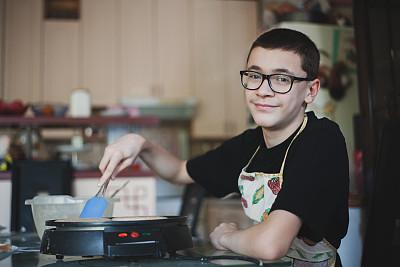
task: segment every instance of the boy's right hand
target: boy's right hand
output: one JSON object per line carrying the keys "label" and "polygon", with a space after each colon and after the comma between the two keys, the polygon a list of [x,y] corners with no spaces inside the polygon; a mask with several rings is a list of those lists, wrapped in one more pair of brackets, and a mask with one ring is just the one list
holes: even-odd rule
{"label": "boy's right hand", "polygon": [[105,148],[105,151],[99,165],[99,168],[102,173],[102,177],[98,180],[98,187],[105,183],[109,179],[115,179],[119,172],[132,165],[135,160],[139,155],[141,151],[143,142],[144,143],[145,139],[142,136],[135,134],[128,134],[118,139],[113,143]]}

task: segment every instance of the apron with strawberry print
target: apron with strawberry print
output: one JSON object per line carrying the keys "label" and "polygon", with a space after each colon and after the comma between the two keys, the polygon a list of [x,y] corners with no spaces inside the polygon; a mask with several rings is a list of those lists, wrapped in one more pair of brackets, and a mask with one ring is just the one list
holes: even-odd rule
{"label": "apron with strawberry print", "polygon": [[[256,172],[248,173],[246,170],[249,165],[260,148],[259,146],[245,167],[243,168],[238,180],[238,184],[241,195],[241,199],[242,205],[247,216],[255,222],[253,223],[259,223],[263,221],[267,218],[271,208],[281,188],[283,181],[283,172],[287,154],[292,143],[304,129],[307,123],[307,116],[305,116],[302,124],[296,135],[291,142],[288,147],[279,173],[268,173]],[[330,267],[335,265],[336,253],[336,249],[324,239],[318,243],[315,244],[297,237],[292,244],[287,256],[294,259],[293,266],[301,266]]]}

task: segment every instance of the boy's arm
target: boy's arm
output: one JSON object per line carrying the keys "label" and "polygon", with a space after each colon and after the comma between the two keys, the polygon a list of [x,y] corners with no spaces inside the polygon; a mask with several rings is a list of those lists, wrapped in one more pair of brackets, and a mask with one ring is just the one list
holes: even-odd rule
{"label": "boy's arm", "polygon": [[243,230],[239,230],[235,224],[229,223],[221,223],[210,235],[212,244],[218,249],[228,249],[237,253],[264,260],[271,260],[278,259],[285,256],[288,253],[290,246],[296,237],[302,224],[301,218],[285,210],[275,210],[269,214],[266,220],[258,224]]}
{"label": "boy's arm", "polygon": [[181,160],[176,157],[161,147],[152,143],[142,136],[137,134],[129,134],[120,138],[110,145],[106,147],[104,154],[99,165],[99,168],[103,174],[98,183],[100,185],[109,179],[115,179],[118,173],[124,169],[132,165],[138,156],[145,162],[152,171],[160,177],[174,184],[185,184],[194,182],[187,173],[186,166],[186,161]]}

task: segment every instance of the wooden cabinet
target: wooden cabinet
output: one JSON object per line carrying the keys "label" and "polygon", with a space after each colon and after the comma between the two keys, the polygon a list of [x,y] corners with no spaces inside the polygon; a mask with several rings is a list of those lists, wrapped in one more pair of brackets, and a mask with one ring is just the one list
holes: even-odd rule
{"label": "wooden cabinet", "polygon": [[199,103],[197,116],[193,124],[193,133],[194,137],[217,136],[224,133],[225,110],[224,87],[225,73],[224,59],[223,55],[224,51],[223,42],[224,33],[222,15],[222,1],[196,1],[194,11],[194,70],[195,78],[194,89],[194,93]]}
{"label": "wooden cabinet", "polygon": [[117,105],[123,97],[153,96],[168,99],[194,97],[198,99],[199,106],[194,119],[193,136],[202,138],[207,137],[227,138],[241,132],[247,127],[247,114],[243,98],[243,90],[240,85],[239,70],[244,68],[249,47],[256,36],[257,1],[219,0],[81,0],[80,20],[44,20],[42,10],[43,0],[2,0],[7,3],[6,22],[4,79],[3,96],[8,102],[17,97],[27,101],[46,101],[68,103],[70,94],[73,88],[81,87],[90,89],[93,106]]}
{"label": "wooden cabinet", "polygon": [[118,53],[120,52],[119,43],[120,33],[119,29],[120,25],[119,18],[119,1],[113,0],[81,0],[82,14],[81,22],[82,32],[82,46],[81,50],[82,64],[82,87],[90,89],[92,97],[92,103],[95,105],[115,105],[119,100],[119,85],[117,81],[120,70],[118,63]]}
{"label": "wooden cabinet", "polygon": [[44,21],[43,26],[44,37],[43,44],[43,84],[41,96],[41,100],[53,102],[69,103],[70,95],[73,88],[77,88],[81,84],[79,78],[80,71],[79,60],[79,23],[76,21],[59,21],[54,20],[50,21]]}
{"label": "wooden cabinet", "polygon": [[247,114],[244,99],[243,89],[240,83],[239,71],[246,67],[246,60],[249,49],[256,36],[256,3],[251,1],[194,1],[194,16],[194,93],[199,101],[199,110],[193,126],[193,136],[202,138],[206,137],[232,137],[247,128]]}
{"label": "wooden cabinet", "polygon": [[121,40],[120,44],[121,52],[120,56],[121,78],[121,97],[149,96],[156,96],[166,98],[186,97],[190,95],[190,70],[189,65],[190,59],[189,50],[190,50],[188,37],[189,31],[189,19],[188,9],[190,5],[190,1],[173,0],[137,0],[133,1],[129,0],[123,0],[121,3]]}
{"label": "wooden cabinet", "polygon": [[25,101],[36,101],[40,99],[41,95],[41,41],[42,29],[41,25],[42,11],[41,0],[4,0],[4,6],[6,15],[4,18],[5,26],[2,56],[2,60],[4,63],[4,68],[2,84],[2,96],[9,101],[19,98]]}
{"label": "wooden cabinet", "polygon": [[154,55],[152,51],[153,43],[153,27],[152,5],[153,1],[145,0],[123,0],[121,3],[121,11],[120,15],[121,25],[120,30],[121,34],[120,51],[120,60],[121,58],[120,68],[121,96],[127,97],[142,96],[151,96],[151,91],[149,90],[152,86],[154,76],[153,71],[155,63],[154,59]]}
{"label": "wooden cabinet", "polygon": [[166,98],[186,97],[190,95],[189,41],[188,37],[189,31],[188,12],[189,1],[171,0],[153,1],[143,0],[126,0],[102,1],[84,0],[82,11],[82,32],[83,46],[82,50],[83,62],[83,86],[91,90],[94,104],[99,105],[119,104],[121,97],[154,96]]}
{"label": "wooden cabinet", "polygon": [[156,1],[158,0],[125,0],[103,1],[83,0],[82,28],[83,48],[83,86],[91,90],[94,104],[100,105],[119,104],[121,97],[154,96],[166,98],[184,97],[189,96],[190,87],[189,78],[190,77],[188,36],[189,32],[188,11],[189,1],[169,0]]}
{"label": "wooden cabinet", "polygon": [[155,19],[154,23],[156,28],[155,30],[154,55],[157,59],[157,64],[155,64],[154,73],[155,82],[153,85],[153,93],[157,94],[161,97],[166,98],[179,98],[191,96],[192,90],[192,76],[193,72],[192,65],[193,64],[192,57],[191,28],[192,24],[191,17],[193,5],[191,1],[183,0],[157,0],[153,18]]}
{"label": "wooden cabinet", "polygon": [[244,99],[244,89],[241,85],[239,71],[247,68],[247,58],[250,47],[257,37],[257,2],[245,1],[232,1],[225,4],[227,12],[227,31],[228,35],[226,40],[228,45],[226,55],[225,64],[227,72],[225,78],[225,97],[226,101],[225,114],[225,136],[230,137],[238,134],[248,128],[248,122],[249,116]]}
{"label": "wooden cabinet", "polygon": [[43,21],[43,0],[4,0],[5,13],[4,52],[4,82],[2,90],[2,95],[5,100],[9,101],[20,99],[26,102],[48,101],[68,103],[71,89],[80,85],[79,74],[81,70],[79,63],[79,21],[51,20]]}

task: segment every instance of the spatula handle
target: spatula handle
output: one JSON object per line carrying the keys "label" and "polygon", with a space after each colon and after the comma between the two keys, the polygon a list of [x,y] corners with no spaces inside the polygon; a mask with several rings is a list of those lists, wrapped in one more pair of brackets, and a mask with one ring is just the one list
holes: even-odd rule
{"label": "spatula handle", "polygon": [[103,198],[105,197],[105,193],[107,189],[110,179],[108,180],[102,185],[97,193],[96,193],[95,197],[103,197]]}
{"label": "spatula handle", "polygon": [[106,200],[104,198],[100,197],[93,197],[87,201],[80,215],[80,218],[101,218],[108,204]]}

